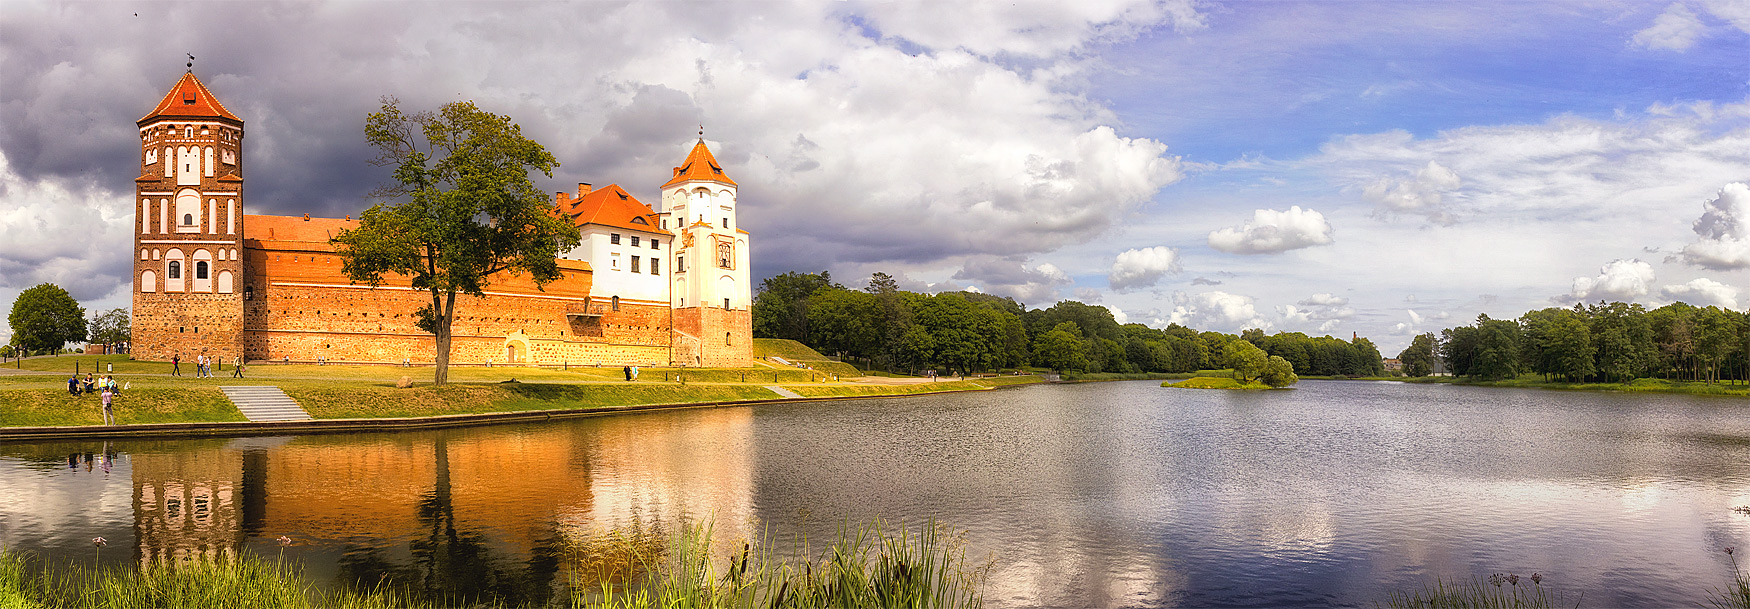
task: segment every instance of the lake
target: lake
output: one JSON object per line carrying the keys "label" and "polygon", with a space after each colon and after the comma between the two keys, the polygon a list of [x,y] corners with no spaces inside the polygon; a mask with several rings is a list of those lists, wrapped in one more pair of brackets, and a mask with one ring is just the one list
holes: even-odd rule
{"label": "lake", "polygon": [[281,534],[295,539],[284,555],[303,561],[319,584],[391,578],[453,595],[494,594],[520,602],[544,603],[564,578],[566,544],[613,526],[665,527],[708,517],[720,538],[748,537],[769,529],[783,545],[805,533],[817,548],[841,523],[938,521],[965,533],[969,557],[991,566],[985,592],[988,607],[1370,607],[1394,590],[1411,590],[1432,579],[1541,572],[1550,587],[1587,607],[1690,607],[1731,580],[1724,547],[1750,548],[1750,517],[1731,508],[1750,504],[1750,400],[1682,395],[1637,395],[1367,382],[1303,381],[1290,391],[1244,392],[1162,389],[1154,382],[1039,385],[978,393],[670,411],[542,423],[414,432],[118,442],[12,443],[0,447],[0,544],[76,561],[98,559],[91,537],[106,537],[101,561],[149,565],[247,550],[275,558]]}

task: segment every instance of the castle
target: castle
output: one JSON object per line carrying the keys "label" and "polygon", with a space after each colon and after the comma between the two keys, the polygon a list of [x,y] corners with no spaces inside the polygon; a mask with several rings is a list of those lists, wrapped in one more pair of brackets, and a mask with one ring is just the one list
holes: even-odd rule
{"label": "castle", "polygon": [[[390,277],[379,287],[351,283],[329,239],[357,225],[356,220],[246,214],[243,153],[244,121],[229,111],[192,72],[185,73],[151,112],[138,121],[141,148],[140,175],[137,179],[132,348],[136,359],[192,359],[198,354],[230,360],[420,364],[435,362],[435,336],[417,328],[417,310],[430,299],[428,293],[411,288],[408,278]],[[579,226],[582,242],[557,260],[563,277],[538,288],[526,277],[494,276],[483,297],[457,296],[450,361],[455,364],[748,366],[752,364],[748,234],[736,225],[737,189],[701,138],[661,189],[661,211],[654,210],[617,185],[555,193],[555,210]]]}

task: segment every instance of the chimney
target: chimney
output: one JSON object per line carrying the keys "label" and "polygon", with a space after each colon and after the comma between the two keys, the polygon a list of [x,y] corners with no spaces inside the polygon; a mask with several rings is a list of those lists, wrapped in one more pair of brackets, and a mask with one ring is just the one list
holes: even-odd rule
{"label": "chimney", "polygon": [[592,191],[592,185],[589,183],[585,183],[579,182],[577,190],[577,197],[581,198],[591,193]]}
{"label": "chimney", "polygon": [[570,197],[569,193],[559,191],[555,193],[555,205],[558,206],[563,205],[569,202]]}

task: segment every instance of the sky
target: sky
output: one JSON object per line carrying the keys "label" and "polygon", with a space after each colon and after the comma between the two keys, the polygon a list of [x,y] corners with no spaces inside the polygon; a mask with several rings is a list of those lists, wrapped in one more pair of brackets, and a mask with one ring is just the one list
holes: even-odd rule
{"label": "sky", "polygon": [[1039,309],[1068,298],[1108,307],[1120,321],[1231,332],[1248,328],[1370,338],[1392,356],[1416,334],[1535,309],[1604,300],[1750,308],[1750,0],[1453,2],[1108,0],[1013,2],[56,2],[0,2],[0,304],[39,282],[64,286],[91,312],[130,305],[132,182],[140,162],[136,126],[195,58],[194,72],[246,125],[244,203],[248,213],[341,217],[370,207],[369,191],[388,180],[361,134],[365,117],[388,96],[415,110],[466,100],[514,120],[562,163],[535,183],[552,192],[617,183],[648,204],[703,130],[740,194],[739,225],[750,232],[754,278],[823,270],[853,289],[883,271],[915,291],[981,290]]}

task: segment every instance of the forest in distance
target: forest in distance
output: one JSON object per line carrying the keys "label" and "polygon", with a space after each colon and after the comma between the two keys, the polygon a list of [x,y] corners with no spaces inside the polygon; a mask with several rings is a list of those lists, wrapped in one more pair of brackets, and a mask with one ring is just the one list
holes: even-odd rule
{"label": "forest in distance", "polygon": [[1296,374],[1320,376],[1378,376],[1384,373],[1380,353],[1366,337],[1350,340],[1285,332],[1267,337],[1262,330],[1249,330],[1239,335],[1191,329],[1174,323],[1161,330],[1138,323],[1119,324],[1107,308],[1066,299],[1044,309],[1029,309],[1009,298],[974,292],[945,292],[931,295],[900,290],[892,277],[876,272],[861,290],[834,283],[829,273],[785,273],[762,281],[752,311],[755,337],[793,339],[824,353],[866,362],[872,368],[912,372],[923,370],[974,372],[1029,367],[1079,373],[1184,373],[1229,367],[1224,357],[1229,343],[1244,340],[1293,362]]}
{"label": "forest in distance", "polygon": [[[1377,377],[1386,375],[1381,353],[1367,337],[1341,338],[1247,329],[1236,335],[1172,325],[1158,330],[1139,323],[1119,324],[1107,308],[1066,299],[1046,308],[1029,309],[1009,298],[975,292],[918,293],[900,290],[892,277],[876,272],[862,289],[837,284],[828,273],[788,273],[763,280],[753,303],[753,328],[755,337],[793,339],[825,353],[890,371],[978,372],[1029,367],[1077,373],[1183,373],[1232,367],[1225,357],[1229,343],[1242,340],[1290,362],[1298,376]],[[1419,335],[1398,355],[1404,376],[1446,374],[1495,381],[1535,373],[1549,380],[1573,382],[1625,382],[1638,378],[1709,381],[1750,379],[1750,313],[1676,303],[1650,310],[1633,303],[1603,302],[1530,311],[1516,319],[1494,319],[1482,314],[1474,324]]]}

